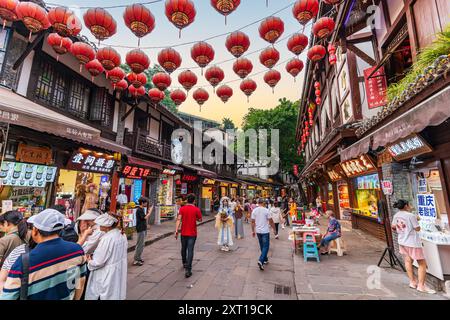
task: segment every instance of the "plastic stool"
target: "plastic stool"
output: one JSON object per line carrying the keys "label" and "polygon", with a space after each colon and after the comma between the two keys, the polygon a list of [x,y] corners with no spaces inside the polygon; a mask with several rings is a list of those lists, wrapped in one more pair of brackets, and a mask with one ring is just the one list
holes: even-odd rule
{"label": "plastic stool", "polygon": [[304,233],[303,236],[303,241],[304,243],[309,242],[317,243],[316,242],[316,238],[314,233]]}
{"label": "plastic stool", "polygon": [[320,262],[319,252],[317,246],[317,244],[312,242],[305,242],[303,248],[304,260],[306,263],[308,259],[311,258],[317,259],[315,260],[318,262]]}
{"label": "plastic stool", "polygon": [[330,247],[328,253],[330,254],[333,252],[337,253],[338,256],[343,256],[345,252],[344,243],[342,239],[341,238],[337,238],[331,242]]}

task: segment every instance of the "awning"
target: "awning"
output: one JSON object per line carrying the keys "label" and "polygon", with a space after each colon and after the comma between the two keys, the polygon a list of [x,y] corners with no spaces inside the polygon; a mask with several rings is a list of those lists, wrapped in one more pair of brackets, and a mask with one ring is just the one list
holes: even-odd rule
{"label": "awning", "polygon": [[213,172],[194,165],[189,165],[183,164],[182,166],[194,171],[196,171],[199,176],[201,176],[212,179],[216,179],[217,178],[217,174]]}
{"label": "awning", "polygon": [[450,117],[450,109],[449,105],[450,97],[450,87],[447,87],[390,122],[362,139],[341,152],[341,160],[346,161],[368,152],[369,148],[375,150],[380,147],[386,146],[391,143],[415,133],[419,133],[429,126],[437,126],[441,124]]}
{"label": "awning", "polygon": [[129,149],[100,137],[101,131],[76,120],[70,118],[52,110],[33,102],[22,96],[4,88],[0,88],[0,121],[14,125],[21,126],[41,132],[48,133],[89,145],[116,152],[127,153]]}
{"label": "awning", "polygon": [[140,166],[144,167],[153,168],[161,171],[162,169],[163,171],[163,167],[161,164],[150,161],[139,159],[134,157],[128,156],[128,163],[132,165]]}

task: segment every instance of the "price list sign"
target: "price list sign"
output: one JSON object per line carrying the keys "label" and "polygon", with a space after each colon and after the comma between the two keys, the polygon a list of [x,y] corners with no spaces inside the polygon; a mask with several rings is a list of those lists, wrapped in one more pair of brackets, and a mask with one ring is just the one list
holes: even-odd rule
{"label": "price list sign", "polygon": [[433,222],[436,220],[437,216],[437,211],[435,197],[433,194],[418,194],[417,197],[417,206],[418,214],[420,217],[422,221]]}
{"label": "price list sign", "polygon": [[372,109],[384,106],[388,104],[387,97],[387,83],[385,74],[384,67],[379,68],[369,79],[370,74],[374,71],[374,67],[368,69],[364,70],[365,85],[369,109]]}

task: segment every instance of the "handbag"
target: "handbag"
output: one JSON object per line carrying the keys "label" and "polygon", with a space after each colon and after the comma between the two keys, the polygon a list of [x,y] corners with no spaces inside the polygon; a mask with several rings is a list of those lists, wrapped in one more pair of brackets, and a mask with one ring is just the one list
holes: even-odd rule
{"label": "handbag", "polygon": [[30,252],[29,247],[27,244],[25,247],[25,251],[26,252],[21,255],[22,261],[22,269],[23,275],[21,278],[20,296],[20,300],[28,300],[28,294],[29,274],[29,267],[30,267],[29,263],[30,257]]}

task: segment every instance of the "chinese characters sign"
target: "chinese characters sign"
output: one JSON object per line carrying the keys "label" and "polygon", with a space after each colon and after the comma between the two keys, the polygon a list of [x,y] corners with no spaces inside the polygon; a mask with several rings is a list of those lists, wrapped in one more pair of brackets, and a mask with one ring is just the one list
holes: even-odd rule
{"label": "chinese characters sign", "polygon": [[183,181],[189,182],[193,182],[197,181],[198,177],[193,175],[183,175],[182,180]]}
{"label": "chinese characters sign", "polygon": [[151,169],[134,166],[128,165],[127,165],[123,168],[122,172],[125,177],[131,179],[142,179],[150,176],[151,172]]}
{"label": "chinese characters sign", "polygon": [[18,149],[16,153],[16,160],[22,162],[27,162],[39,164],[48,164],[52,163],[52,152],[50,148],[42,147],[29,146],[29,145],[23,143],[19,143]]}
{"label": "chinese characters sign", "polygon": [[418,213],[421,219],[421,221],[432,222],[436,221],[437,215],[437,211],[436,207],[435,196],[432,194],[418,194],[417,197],[417,207]]}
{"label": "chinese characters sign", "polygon": [[4,161],[1,168],[0,175],[0,184],[9,186],[32,187],[37,187],[44,188],[47,182],[54,182],[56,174],[57,168],[55,167],[47,167],[47,166]]}
{"label": "chinese characters sign", "polygon": [[356,159],[351,160],[341,163],[341,166],[347,176],[351,178],[360,175],[364,174],[368,172],[372,172],[376,170],[376,167],[367,155],[363,155]]}
{"label": "chinese characters sign", "polygon": [[115,160],[112,156],[83,149],[79,149],[78,151],[74,152],[68,163],[67,168],[72,170],[83,171],[87,171],[101,173],[111,173],[115,164]]}
{"label": "chinese characters sign", "polygon": [[93,134],[79,129],[71,128],[67,127],[66,132],[69,136],[71,136],[83,139],[84,140],[93,140]]}
{"label": "chinese characters sign", "polygon": [[393,194],[393,184],[391,180],[384,180],[381,182],[381,186],[384,194],[390,196]]}
{"label": "chinese characters sign", "polygon": [[388,104],[387,97],[387,83],[385,74],[384,67],[381,67],[369,78],[370,75],[376,67],[373,67],[368,69],[364,70],[365,85],[369,109],[372,109],[384,106]]}
{"label": "chinese characters sign", "polygon": [[408,159],[422,154],[431,152],[432,148],[419,136],[414,134],[393,144],[387,147],[389,152],[395,160],[400,161]]}

